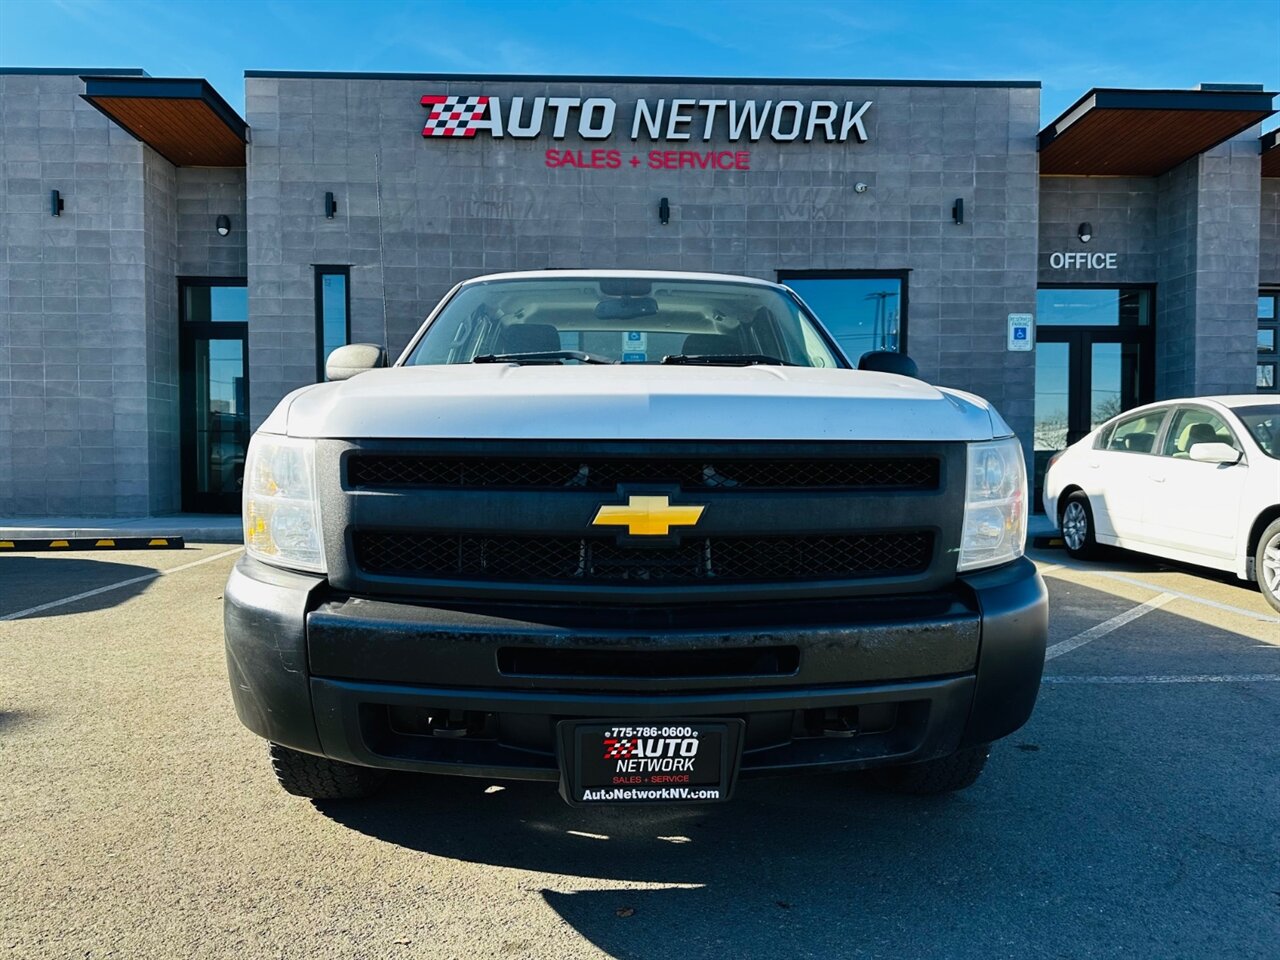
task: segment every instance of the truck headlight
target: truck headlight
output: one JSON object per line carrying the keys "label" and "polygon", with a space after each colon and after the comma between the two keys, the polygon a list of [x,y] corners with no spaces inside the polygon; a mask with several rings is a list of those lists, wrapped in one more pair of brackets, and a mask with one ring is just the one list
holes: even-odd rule
{"label": "truck headlight", "polygon": [[968,444],[965,507],[961,543],[957,570],[963,571],[1000,564],[1017,558],[1024,553],[1027,522],[1027,482],[1021,444],[1013,437],[1000,440]]}
{"label": "truck headlight", "polygon": [[251,556],[273,565],[324,573],[326,569],[314,477],[314,441],[289,438],[278,435],[257,433],[251,440],[246,458],[244,481],[243,517],[246,552]]}

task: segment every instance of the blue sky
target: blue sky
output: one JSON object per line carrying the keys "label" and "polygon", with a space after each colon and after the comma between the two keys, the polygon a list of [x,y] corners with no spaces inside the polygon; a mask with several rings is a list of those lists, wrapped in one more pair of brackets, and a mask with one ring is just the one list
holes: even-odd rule
{"label": "blue sky", "polygon": [[154,76],[205,76],[236,109],[242,109],[244,69],[440,72],[898,78],[1038,79],[1043,82],[1042,118],[1049,122],[1091,86],[1190,87],[1201,82],[1251,82],[1280,90],[1280,0],[873,0],[783,0],[602,2],[333,0],[0,0],[0,66],[141,67]]}

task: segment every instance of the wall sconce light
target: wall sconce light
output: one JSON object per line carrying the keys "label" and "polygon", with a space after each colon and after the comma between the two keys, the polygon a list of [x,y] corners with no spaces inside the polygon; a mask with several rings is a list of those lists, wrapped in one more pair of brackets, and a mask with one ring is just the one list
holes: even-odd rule
{"label": "wall sconce light", "polygon": [[957,198],[954,202],[952,209],[952,216],[955,224],[964,224],[964,203],[963,198]]}
{"label": "wall sconce light", "polygon": [[1079,224],[1078,231],[1078,237],[1082,243],[1088,243],[1092,238],[1092,225],[1088,222],[1083,222]]}
{"label": "wall sconce light", "polygon": [[61,213],[64,209],[64,202],[60,195],[59,190],[51,190],[50,198],[51,202],[51,215],[54,217],[60,217]]}
{"label": "wall sconce light", "polygon": [[219,215],[216,219],[216,231],[218,235],[224,237],[228,236],[231,230],[231,223],[230,218],[226,215]]}
{"label": "wall sconce light", "polygon": [[668,198],[664,197],[660,199],[658,207],[659,220],[662,225],[668,224],[670,219],[670,206]]}
{"label": "wall sconce light", "polygon": [[857,182],[854,186],[855,193],[860,194],[866,193],[870,186],[864,182]]}
{"label": "wall sconce light", "polygon": [[326,192],[324,200],[324,212],[326,219],[334,219],[337,208],[337,204],[333,192]]}

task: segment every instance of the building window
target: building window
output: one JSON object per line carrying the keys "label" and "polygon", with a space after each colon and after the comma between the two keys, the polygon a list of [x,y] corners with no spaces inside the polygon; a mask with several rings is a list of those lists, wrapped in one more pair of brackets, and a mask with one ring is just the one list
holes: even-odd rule
{"label": "building window", "polygon": [[1280,363],[1280,290],[1262,290],[1258,297],[1257,317],[1258,321],[1257,346],[1256,388],[1259,393],[1280,392],[1280,379],[1277,374]]}
{"label": "building window", "polygon": [[316,266],[316,332],[317,354],[317,381],[325,381],[325,364],[333,350],[350,342],[350,317],[349,266]]}
{"label": "building window", "polygon": [[1037,290],[1033,454],[1035,494],[1039,503],[1045,471],[1052,456],[1119,413],[1154,399],[1154,290],[1148,287],[1054,286]]}
{"label": "building window", "polygon": [[183,305],[182,317],[184,322],[198,323],[203,322],[248,322],[247,287],[243,280],[216,279],[206,280],[192,279],[182,281]]}
{"label": "building window", "polygon": [[907,271],[780,271],[779,280],[794,290],[818,317],[836,340],[854,366],[865,353],[882,350],[905,351],[906,342],[907,304]]}
{"label": "building window", "polygon": [[251,432],[248,409],[249,390],[247,285],[244,278],[179,278],[179,418],[181,445],[180,472],[183,509],[190,512],[239,512],[246,446]]}
{"label": "building window", "polygon": [[1151,323],[1151,290],[1135,287],[1118,288],[1056,287],[1038,290],[1036,322],[1037,328],[1048,326],[1145,327]]}

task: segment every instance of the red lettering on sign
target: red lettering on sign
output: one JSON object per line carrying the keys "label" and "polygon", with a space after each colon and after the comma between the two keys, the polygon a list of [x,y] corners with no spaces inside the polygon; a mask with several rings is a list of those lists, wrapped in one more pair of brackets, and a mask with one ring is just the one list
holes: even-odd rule
{"label": "red lettering on sign", "polygon": [[[655,150],[649,152],[643,162],[639,156],[632,156],[627,162],[634,168],[644,163],[649,169],[659,170],[704,169],[721,170],[750,170],[750,151],[712,151],[708,152]],[[618,169],[623,166],[623,158],[620,151],[615,149],[571,150],[549,149],[544,152],[544,161],[547,168]]]}
{"label": "red lettering on sign", "polygon": [[593,169],[615,169],[621,166],[621,151],[599,149],[588,151],[579,150],[575,151],[550,149],[545,152],[545,165],[550,168],[569,167]]}
{"label": "red lettering on sign", "polygon": [[695,152],[691,151],[663,151],[653,150],[648,154],[647,165],[650,169],[661,170],[696,169],[735,170],[750,170],[750,151]]}

